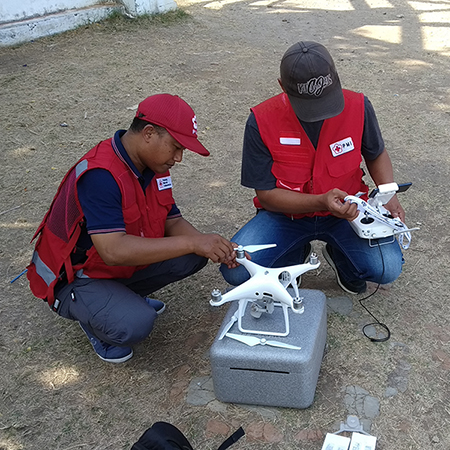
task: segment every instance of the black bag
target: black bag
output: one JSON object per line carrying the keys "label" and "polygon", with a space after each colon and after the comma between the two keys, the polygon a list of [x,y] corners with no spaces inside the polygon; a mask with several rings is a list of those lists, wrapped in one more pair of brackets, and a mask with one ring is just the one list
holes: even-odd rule
{"label": "black bag", "polygon": [[[189,442],[181,431],[173,425],[166,422],[156,422],[149,428],[133,446],[130,450],[193,450],[193,449]],[[240,427],[227,439],[219,446],[218,450],[224,450],[233,444],[245,434],[244,430]]]}

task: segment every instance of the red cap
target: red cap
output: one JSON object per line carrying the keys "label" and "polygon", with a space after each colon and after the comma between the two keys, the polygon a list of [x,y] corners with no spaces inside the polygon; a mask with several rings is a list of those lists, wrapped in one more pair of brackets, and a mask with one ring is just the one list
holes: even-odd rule
{"label": "red cap", "polygon": [[199,142],[197,134],[197,123],[195,114],[191,107],[183,100],[179,97],[175,95],[165,94],[158,94],[148,97],[139,104],[135,117],[148,122],[165,128],[174,139],[185,148],[204,156],[208,156],[211,153]]}

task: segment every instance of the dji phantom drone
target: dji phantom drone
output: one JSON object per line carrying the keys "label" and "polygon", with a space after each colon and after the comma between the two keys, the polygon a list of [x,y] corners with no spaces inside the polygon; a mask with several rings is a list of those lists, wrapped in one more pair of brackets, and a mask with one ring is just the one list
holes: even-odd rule
{"label": "dji phantom drone", "polygon": [[[220,306],[228,302],[235,301],[239,302],[238,308],[219,336],[219,341],[226,336],[252,346],[259,344],[295,349],[301,349],[286,343],[275,341],[269,341],[264,338],[228,333],[236,321],[241,333],[248,333],[278,336],[286,336],[290,333],[289,324],[288,307],[295,313],[300,314],[304,312],[303,299],[299,294],[298,285],[299,277],[308,271],[318,268],[320,264],[316,254],[312,252],[308,263],[279,268],[267,268],[259,265],[245,258],[245,251],[250,253],[277,246],[274,244],[260,245],[238,246],[236,261],[247,269],[250,275],[249,280],[222,295],[220,290],[214,289],[211,294],[210,305],[215,306]],[[354,196],[348,196],[344,199],[357,204],[359,212],[358,217],[350,223],[354,230],[363,239],[376,239],[398,235],[400,243],[404,249],[408,248],[411,240],[410,232],[419,228],[410,229],[398,218],[392,217],[387,209],[383,207],[397,192],[405,191],[411,183],[399,186],[395,183],[390,183],[379,186],[372,192],[367,202],[360,198],[358,194]],[[280,332],[244,329],[242,322],[249,302],[251,302],[250,314],[257,319],[264,313],[273,314],[275,307],[281,307],[284,315],[285,330]]]}
{"label": "dji phantom drone", "polygon": [[[289,326],[288,307],[295,313],[300,314],[304,312],[303,299],[299,294],[298,285],[298,278],[306,272],[319,267],[320,263],[315,253],[310,254],[309,262],[302,264],[279,268],[266,268],[246,259],[245,252],[250,253],[277,246],[275,243],[265,245],[250,245],[244,247],[240,245],[236,248],[237,254],[236,261],[245,267],[251,276],[249,280],[222,295],[221,291],[217,289],[212,290],[210,305],[215,306],[220,306],[227,302],[238,301],[240,305],[220,335],[219,340],[226,336],[243,342],[252,346],[257,344],[299,349],[291,345],[275,341],[269,341],[249,336],[234,335],[228,332],[236,321],[241,333],[249,333],[280,336],[286,336],[290,333]],[[251,302],[250,314],[257,319],[264,313],[272,314],[276,307],[282,307],[284,316],[285,330],[280,332],[274,331],[248,330],[242,326],[242,319],[246,311],[248,302]]]}
{"label": "dji phantom drone", "polygon": [[418,228],[409,229],[398,217],[394,218],[390,213],[383,205],[389,202],[394,195],[398,192],[403,192],[407,190],[412,183],[408,183],[400,186],[395,183],[386,183],[388,184],[379,185],[378,188],[372,191],[367,202],[360,198],[358,194],[355,196],[348,195],[344,200],[357,204],[359,213],[357,218],[350,223],[355,232],[362,238],[371,240],[382,238],[399,235],[399,242],[403,249],[407,249],[411,241],[411,231],[418,230]]}

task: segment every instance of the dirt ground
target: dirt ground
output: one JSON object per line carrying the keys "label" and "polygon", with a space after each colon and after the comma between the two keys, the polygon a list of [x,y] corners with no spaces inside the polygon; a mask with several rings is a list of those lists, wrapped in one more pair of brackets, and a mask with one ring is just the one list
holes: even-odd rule
{"label": "dirt ground", "polygon": [[[166,21],[116,20],[0,51],[0,129],[2,137],[0,156],[0,318],[0,450],[83,449],[129,449],[144,430],[157,420],[167,420],[182,429],[196,449],[214,449],[233,430],[242,425],[248,435],[236,444],[235,449],[320,449],[326,432],[333,432],[349,411],[344,401],[349,387],[358,386],[379,402],[379,413],[372,418],[370,432],[377,437],[379,450],[450,449],[450,340],[448,203],[450,120],[450,1],[442,0],[428,3],[387,0],[200,1],[179,3],[189,15],[171,14]],[[135,348],[135,356],[124,365],[108,365],[97,358],[77,324],[59,318],[31,294],[25,277],[10,283],[26,266],[32,253],[30,239],[48,207],[65,172],[85,151],[120,128],[128,128],[139,100],[157,92],[178,94],[192,105],[197,114],[201,140],[212,153],[208,159],[186,152],[184,161],[172,170],[176,200],[185,217],[204,232],[217,232],[229,238],[253,215],[252,192],[239,185],[240,157],[244,125],[250,107],[279,92],[277,81],[279,61],[287,47],[299,40],[318,40],[328,47],[335,60],[344,87],[364,92],[374,105],[395,169],[396,182],[413,181],[413,187],[400,198],[407,212],[407,225],[420,227],[405,255],[404,272],[392,286],[378,291],[366,304],[374,314],[391,328],[391,340],[376,345],[363,336],[360,327],[371,319],[354,296],[351,314],[328,314],[328,350],[321,368],[314,404],[308,409],[255,409],[234,405],[192,405],[185,400],[191,380],[211,374],[208,352],[227,307],[213,309],[207,304],[213,287],[226,288],[216,266],[211,263],[198,275],[158,292],[158,296],[169,305],[150,337]],[[304,276],[302,288],[321,289],[330,298],[343,296],[324,258],[320,270]]]}

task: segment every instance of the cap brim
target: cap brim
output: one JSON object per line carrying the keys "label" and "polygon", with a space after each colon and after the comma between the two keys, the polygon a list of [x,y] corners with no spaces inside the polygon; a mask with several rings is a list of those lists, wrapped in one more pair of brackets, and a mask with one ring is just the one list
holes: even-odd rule
{"label": "cap brim", "polygon": [[209,156],[210,152],[206,149],[196,137],[192,136],[187,136],[183,134],[177,133],[167,128],[166,128],[170,135],[180,144],[185,148],[189,150],[199,154],[203,156]]}
{"label": "cap brim", "polygon": [[338,115],[343,111],[345,104],[344,98],[340,84],[338,88],[319,98],[302,98],[289,94],[287,94],[291,105],[295,113],[300,120],[307,122],[314,122],[324,120]]}

